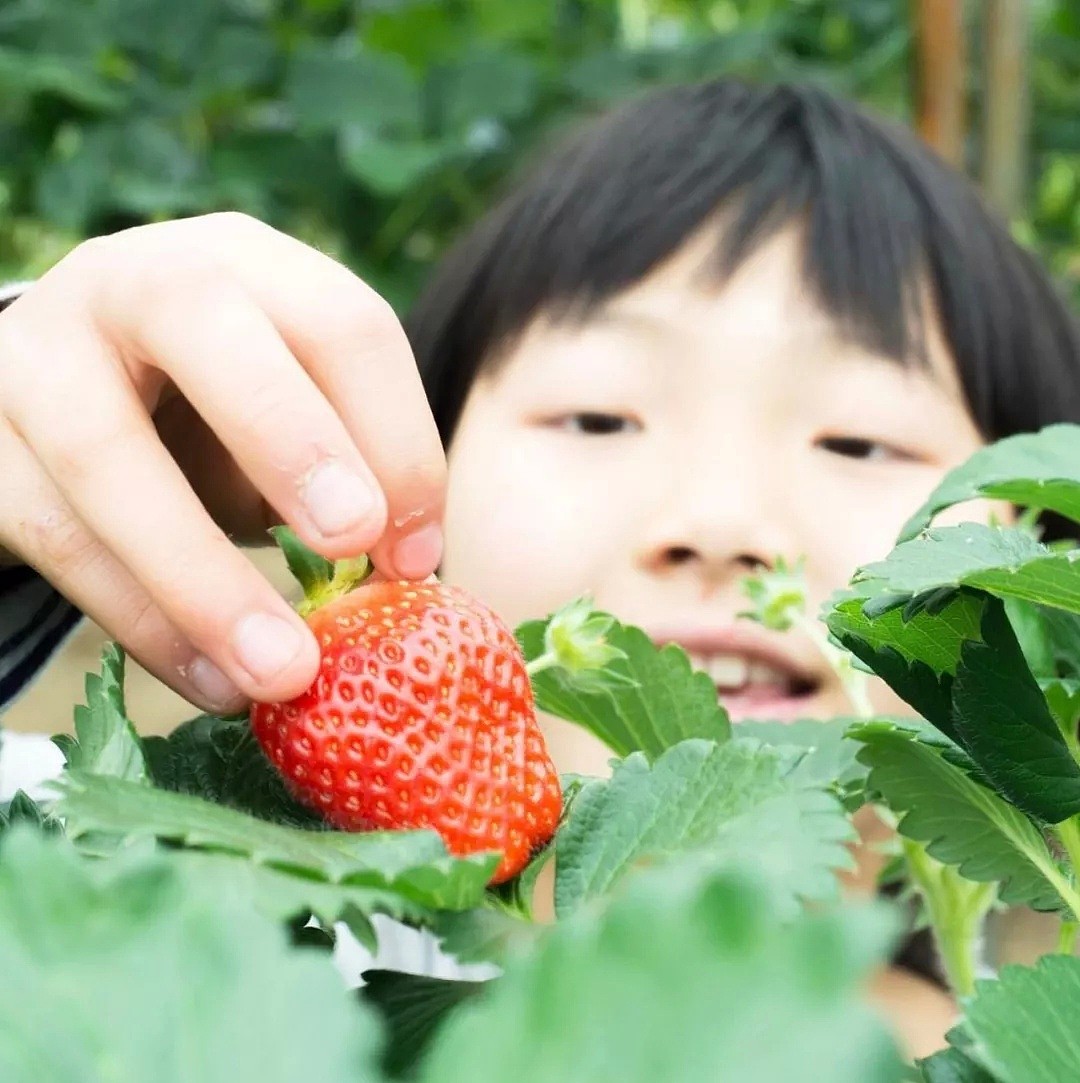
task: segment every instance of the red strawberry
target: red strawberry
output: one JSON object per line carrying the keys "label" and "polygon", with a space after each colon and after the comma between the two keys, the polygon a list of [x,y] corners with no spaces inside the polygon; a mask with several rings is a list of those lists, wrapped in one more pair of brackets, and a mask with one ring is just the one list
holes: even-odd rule
{"label": "red strawberry", "polygon": [[491,883],[510,879],[526,865],[532,852],[552,838],[562,809],[559,781],[536,720],[532,692],[523,656],[511,632],[492,611],[462,590],[436,582],[366,583],[310,612],[306,618],[322,647],[321,673],[307,692],[287,703],[254,705],[251,714],[253,732],[297,799],[321,813],[332,825],[345,830],[434,828],[454,855],[493,850],[503,853]]}

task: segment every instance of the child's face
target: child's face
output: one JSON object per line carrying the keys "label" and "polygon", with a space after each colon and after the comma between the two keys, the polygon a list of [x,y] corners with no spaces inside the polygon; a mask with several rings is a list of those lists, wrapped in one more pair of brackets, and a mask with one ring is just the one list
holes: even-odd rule
{"label": "child's face", "polygon": [[[580,324],[534,321],[493,374],[473,385],[452,445],[443,575],[484,598],[511,623],[544,615],[573,597],[590,592],[597,606],[643,627],[659,641],[679,640],[710,670],[733,717],[823,717],[850,712],[843,690],[805,633],[774,634],[736,616],[746,605],[740,582],[755,565],[804,556],[810,614],[863,563],[885,556],[903,523],[946,471],[968,457],[982,442],[966,409],[946,347],[935,332],[929,343],[931,372],[905,367],[845,341],[808,296],[798,273],[799,235],[790,229],[758,251],[724,287],[712,286],[702,270],[715,239],[702,235],[660,268]],[[599,772],[607,756],[583,732],[553,722],[548,730],[559,769]],[[874,691],[879,710],[903,710],[882,686]]]}

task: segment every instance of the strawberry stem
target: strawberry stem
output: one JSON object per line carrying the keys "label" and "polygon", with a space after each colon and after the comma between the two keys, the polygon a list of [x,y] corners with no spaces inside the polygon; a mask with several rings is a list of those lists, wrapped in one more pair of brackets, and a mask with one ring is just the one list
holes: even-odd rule
{"label": "strawberry stem", "polygon": [[547,652],[527,662],[525,667],[527,674],[531,676],[546,669],[550,668],[559,664],[559,660],[555,654],[551,652]]}

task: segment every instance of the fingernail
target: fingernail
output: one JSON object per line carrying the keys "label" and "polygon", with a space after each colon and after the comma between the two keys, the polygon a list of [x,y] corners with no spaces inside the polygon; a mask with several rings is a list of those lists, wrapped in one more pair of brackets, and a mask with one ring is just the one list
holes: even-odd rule
{"label": "fingernail", "polygon": [[303,646],[300,633],[288,622],[278,617],[267,614],[252,614],[243,618],[237,625],[233,635],[232,644],[237,660],[253,679],[259,682],[268,682],[273,680],[295,660]]}
{"label": "fingernail", "polygon": [[187,669],[187,676],[194,689],[209,707],[219,709],[231,705],[242,697],[241,691],[225,673],[206,657],[198,656]]}
{"label": "fingernail", "polygon": [[358,475],[340,462],[331,461],[319,465],[307,478],[302,491],[302,498],[309,514],[320,533],[327,537],[332,537],[352,531],[369,519],[376,506],[376,500],[369,485]]}
{"label": "fingernail", "polygon": [[425,577],[435,570],[441,559],[443,546],[443,536],[439,524],[432,522],[407,535],[398,542],[393,552],[394,565],[399,574],[405,579],[419,579]]}

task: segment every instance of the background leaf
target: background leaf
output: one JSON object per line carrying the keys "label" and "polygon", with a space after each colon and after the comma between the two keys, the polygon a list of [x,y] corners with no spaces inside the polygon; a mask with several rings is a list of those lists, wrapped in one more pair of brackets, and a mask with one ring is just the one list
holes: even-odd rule
{"label": "background leaf", "polygon": [[[636,877],[606,911],[586,910],[551,930],[533,953],[515,962],[486,994],[447,1023],[420,1074],[425,1083],[471,1083],[479,1078],[512,1079],[519,1083],[563,1083],[571,1079],[617,1079],[625,1083],[695,1083],[706,1078],[714,1083],[780,1083],[800,1079],[847,1083],[900,1081],[901,1065],[882,1027],[862,1000],[861,983],[868,967],[881,956],[890,926],[881,913],[803,914],[791,924],[780,924],[768,889],[734,875],[673,877],[665,873]],[[553,990],[573,990],[572,995],[553,995]]]}
{"label": "background leaf", "polygon": [[343,40],[335,43],[306,42],[291,59],[285,91],[286,97],[299,124],[309,131],[335,130],[346,124],[365,124],[375,131],[398,129],[416,130],[420,120],[420,96],[416,77],[397,56],[359,49],[358,43]]}
{"label": "background leaf", "polygon": [[[38,275],[82,238],[176,214],[230,208],[263,215],[273,225],[335,254],[405,311],[434,262],[546,142],[602,107],[615,106],[656,86],[718,77],[817,82],[906,124],[915,114],[912,12],[897,0],[715,0],[666,0],[659,5],[568,0],[427,0],[358,4],[353,0],[308,0],[292,3],[149,0],[11,0],[0,6],[0,88],[8,108],[0,133],[0,275],[12,281]],[[1030,11],[1031,177],[1015,231],[1075,290],[1080,233],[1075,208],[1080,186],[1080,70],[1071,0],[1044,0]],[[380,169],[373,187],[333,146],[342,125],[354,122],[389,143],[449,139],[461,152],[444,156],[412,186],[388,186]],[[268,139],[284,150],[275,169],[236,148]],[[981,115],[984,86],[976,64],[966,87],[973,118]],[[124,170],[109,168],[107,156],[90,151],[106,127],[111,151],[124,157]],[[124,146],[112,132],[142,130],[145,124],[161,133]],[[979,161],[980,126],[972,122],[968,135],[971,164]],[[979,34],[985,6],[973,5],[971,33]]]}
{"label": "background leaf", "polygon": [[485,987],[486,982],[450,980],[384,970],[368,970],[362,976],[365,984],[356,991],[359,998],[380,1016],[386,1028],[386,1041],[382,1061],[382,1068],[392,1080],[411,1079],[439,1029],[450,1013],[477,995]]}
{"label": "background leaf", "polygon": [[67,842],[46,839],[25,828],[4,836],[0,858],[0,1077],[11,1083],[46,1079],[53,1083],[106,1083],[107,1079],[153,1080],[157,1083],[292,1083],[303,1077],[329,1083],[376,1083],[380,1076],[375,1063],[378,1030],[370,1016],[343,996],[340,981],[326,958],[288,949],[280,929],[223,899],[215,903],[187,890],[182,873],[159,854],[131,854],[122,862],[81,859]]}
{"label": "background leaf", "polygon": [[920,1062],[920,1074],[918,1078],[927,1083],[1001,1083],[998,1079],[958,1050],[950,1048],[935,1054],[931,1057]]}
{"label": "background leaf", "polygon": [[63,825],[55,818],[48,814],[22,790],[18,790],[10,800],[0,805],[0,835],[20,824],[29,826],[48,834],[63,834]]}

